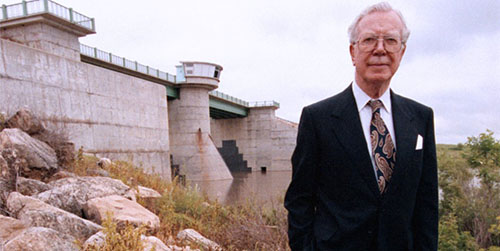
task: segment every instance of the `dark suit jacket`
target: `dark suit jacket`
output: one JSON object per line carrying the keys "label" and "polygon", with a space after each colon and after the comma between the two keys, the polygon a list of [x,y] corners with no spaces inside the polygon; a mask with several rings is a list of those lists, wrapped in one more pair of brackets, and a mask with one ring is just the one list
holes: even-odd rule
{"label": "dark suit jacket", "polygon": [[[289,239],[292,250],[437,250],[438,224],[438,200],[436,152],[432,109],[391,92],[392,113],[396,139],[396,165],[385,195],[380,195],[351,86],[339,94],[304,108],[300,120],[296,147],[292,157],[293,172],[292,180],[285,196],[285,206],[289,212]],[[423,136],[423,147],[420,151],[416,149],[418,135]]]}

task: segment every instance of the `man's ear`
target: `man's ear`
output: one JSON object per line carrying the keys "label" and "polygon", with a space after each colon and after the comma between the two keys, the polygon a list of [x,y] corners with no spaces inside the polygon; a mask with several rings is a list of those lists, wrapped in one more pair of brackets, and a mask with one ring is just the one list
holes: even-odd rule
{"label": "man's ear", "polygon": [[402,49],[401,55],[401,59],[402,58],[406,50],[406,45],[405,43]]}
{"label": "man's ear", "polygon": [[353,44],[350,44],[349,49],[350,53],[353,66],[355,66],[355,56],[354,51],[355,49]]}

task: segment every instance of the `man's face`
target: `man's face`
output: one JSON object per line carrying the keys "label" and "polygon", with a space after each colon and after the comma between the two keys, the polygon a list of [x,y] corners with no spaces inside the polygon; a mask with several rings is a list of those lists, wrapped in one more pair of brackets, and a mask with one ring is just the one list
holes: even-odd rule
{"label": "man's face", "polygon": [[[388,52],[384,46],[382,39],[379,39],[373,49],[365,51],[360,49],[359,43],[350,46],[350,52],[353,63],[356,69],[356,79],[359,84],[377,85],[382,84],[388,84],[390,80],[397,70],[405,50],[405,46],[395,52]],[[357,27],[357,40],[366,37],[372,37],[381,38],[389,36],[399,39],[401,41],[403,25],[398,15],[392,11],[387,12],[374,12],[362,18]]]}

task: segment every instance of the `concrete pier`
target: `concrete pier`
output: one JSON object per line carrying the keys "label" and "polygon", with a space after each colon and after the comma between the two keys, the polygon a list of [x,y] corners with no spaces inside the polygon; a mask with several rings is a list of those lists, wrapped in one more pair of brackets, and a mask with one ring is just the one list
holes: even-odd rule
{"label": "concrete pier", "polygon": [[210,135],[209,95],[209,91],[218,87],[220,72],[223,70],[221,66],[209,63],[195,62],[182,62],[182,73],[185,79],[178,84],[180,97],[176,99],[169,101],[168,105],[169,111],[170,143],[172,151],[174,165],[179,165],[181,174],[185,174],[189,180],[217,180],[232,179],[232,175],[218,151]]}

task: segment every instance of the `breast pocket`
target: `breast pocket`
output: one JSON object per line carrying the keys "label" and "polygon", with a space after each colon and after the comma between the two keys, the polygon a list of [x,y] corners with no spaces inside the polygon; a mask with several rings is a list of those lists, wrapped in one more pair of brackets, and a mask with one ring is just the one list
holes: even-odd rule
{"label": "breast pocket", "polygon": [[421,173],[421,171],[423,167],[423,150],[419,149],[421,150],[415,150],[415,152],[413,154],[413,162],[412,164],[413,168],[411,169],[414,176],[415,175],[419,175],[415,177],[419,177]]}

